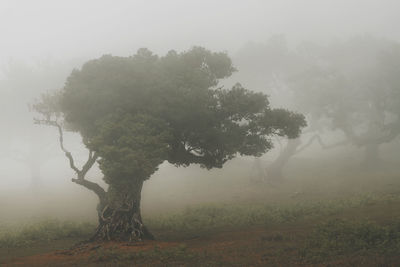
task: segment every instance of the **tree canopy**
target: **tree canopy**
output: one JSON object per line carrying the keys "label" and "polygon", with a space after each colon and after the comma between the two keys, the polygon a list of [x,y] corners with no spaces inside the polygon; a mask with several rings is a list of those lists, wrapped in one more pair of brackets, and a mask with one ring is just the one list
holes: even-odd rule
{"label": "tree canopy", "polygon": [[[88,62],[79,70],[74,70],[68,78],[64,87],[59,91],[46,95],[35,105],[35,109],[44,116],[40,122],[60,126],[79,133],[90,152],[88,163],[80,171],[75,167],[70,153],[61,146],[78,175],[77,184],[90,185],[83,178],[96,159],[104,175],[104,180],[109,186],[108,193],[119,199],[117,206],[124,202],[124,195],[135,194],[140,196],[141,184],[153,174],[162,162],[167,161],[177,166],[186,166],[197,163],[206,168],[221,168],[225,162],[239,154],[246,155],[260,156],[272,147],[271,136],[277,135],[295,138],[306,124],[303,115],[280,109],[271,109],[266,95],[250,91],[237,84],[230,89],[225,89],[218,84],[220,80],[230,76],[235,70],[227,54],[212,52],[200,47],[195,47],[188,51],[180,53],[171,51],[161,58],[146,49],[141,49],[132,57],[117,57],[109,55]],[[96,192],[103,191],[92,184],[88,188]],[[141,200],[135,197],[136,204]]]}
{"label": "tree canopy", "polygon": [[74,70],[67,80],[65,86],[59,93],[59,106],[47,110],[41,109],[43,113],[56,110],[62,113],[69,129],[79,132],[82,136],[85,144],[89,149],[98,153],[100,166],[107,179],[120,179],[131,177],[148,178],[164,160],[176,165],[187,165],[197,163],[206,168],[220,167],[238,153],[242,155],[260,155],[272,147],[269,136],[276,134],[293,138],[297,136],[305,123],[303,116],[283,109],[270,109],[267,95],[252,92],[237,84],[229,90],[218,87],[218,81],[231,75],[235,70],[229,57],[224,53],[214,53],[198,46],[187,52],[179,53],[170,50],[165,57],[160,57],[145,49],[140,49],[135,56],[127,57],[118,57],[107,55],[84,64],[81,70]]}

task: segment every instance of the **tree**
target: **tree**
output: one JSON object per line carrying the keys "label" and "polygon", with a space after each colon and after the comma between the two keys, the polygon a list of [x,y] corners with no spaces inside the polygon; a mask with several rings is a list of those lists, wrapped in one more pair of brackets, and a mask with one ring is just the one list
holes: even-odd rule
{"label": "tree", "polygon": [[[297,99],[293,97],[293,86],[290,85],[290,78],[296,74],[307,68],[310,63],[308,59],[296,51],[292,51],[287,45],[285,36],[279,35],[273,35],[268,39],[266,43],[249,43],[241,48],[234,58],[236,63],[240,67],[241,71],[235,76],[256,90],[267,93],[273,97],[274,104],[279,106],[283,105],[291,109],[296,109],[306,116],[310,115],[309,110],[305,109],[301,106],[297,105]],[[285,140],[278,140],[280,149],[277,157],[266,167],[262,164],[258,158],[255,159],[254,167],[256,175],[253,179],[257,182],[268,180],[268,182],[280,182],[283,178],[283,169],[294,155],[304,150],[316,140],[323,144],[321,139],[316,132],[320,129],[318,121],[312,116],[306,120],[308,125],[306,132],[316,134],[311,137],[310,140],[303,144],[300,136],[294,139]]]}
{"label": "tree", "polygon": [[327,47],[320,47],[319,53],[314,56],[318,59],[306,70],[295,77],[295,97],[300,105],[309,108],[309,112],[329,120],[330,128],[340,130],[345,137],[343,144],[350,144],[365,149],[363,165],[369,167],[375,166],[379,161],[379,148],[382,144],[391,142],[400,135],[400,96],[399,92],[400,86],[400,45],[395,42],[365,36],[352,39],[346,42],[333,44]]}
{"label": "tree", "polygon": [[[196,164],[208,169],[222,167],[225,162],[233,158],[238,154],[260,156],[271,148],[272,144],[270,139],[272,135],[287,136],[292,139],[298,136],[302,127],[306,124],[303,116],[283,109],[271,109],[266,95],[252,92],[237,84],[229,90],[217,86],[220,80],[230,76],[234,70],[229,57],[224,53],[215,53],[199,47],[195,47],[188,51],[180,53],[171,51],[161,58],[146,49],[141,49],[132,57],[116,57],[109,55],[88,62],[79,70],[74,70],[68,78],[64,88],[57,92],[44,95],[33,107],[43,116],[36,122],[57,127],[60,135],[60,144],[77,176],[72,181],[87,188],[97,194],[100,201],[98,207],[99,225],[93,239],[132,240],[153,237],[143,223],[140,211],[141,190],[143,184],[157,169],[162,162],[166,161],[177,166],[185,166]],[[88,162],[80,169],[76,167],[71,153],[63,145],[63,133],[65,129],[78,132],[89,152]],[[86,173],[97,161],[104,176],[104,180],[108,186],[107,191],[95,183],[86,179]]]}
{"label": "tree", "polygon": [[[260,91],[266,91],[273,96],[276,101],[276,94],[281,98],[280,105],[285,104],[287,108],[300,112],[307,117],[308,127],[303,132],[299,139],[288,140],[281,150],[278,156],[267,168],[268,179],[281,180],[283,176],[282,172],[284,167],[293,156],[303,151],[317,141],[322,149],[330,149],[345,145],[350,145],[364,149],[365,153],[363,166],[374,167],[379,161],[379,148],[382,144],[391,142],[399,136],[400,132],[399,114],[400,110],[399,86],[400,80],[400,45],[392,41],[365,36],[357,37],[341,42],[335,42],[325,46],[309,43],[302,43],[295,49],[288,49],[283,37],[272,37],[266,44],[251,45],[242,49],[238,55],[236,61],[242,72],[241,80],[245,80]],[[343,138],[334,144],[325,144],[322,133],[331,134],[335,131],[343,133]],[[309,139],[303,142],[308,133]],[[252,57],[252,61],[247,60]],[[266,84],[270,86],[264,88]]]}

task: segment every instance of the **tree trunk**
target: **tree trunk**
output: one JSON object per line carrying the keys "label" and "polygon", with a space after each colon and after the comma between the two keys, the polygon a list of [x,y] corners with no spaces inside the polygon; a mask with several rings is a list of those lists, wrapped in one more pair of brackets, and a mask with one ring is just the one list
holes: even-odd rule
{"label": "tree trunk", "polygon": [[300,137],[295,139],[289,139],[287,144],[276,159],[267,168],[267,172],[268,180],[272,182],[281,181],[282,181],[283,177],[283,169],[286,165],[291,157],[296,154],[296,152],[301,143]]}
{"label": "tree trunk", "polygon": [[367,144],[365,147],[365,153],[364,160],[362,164],[364,168],[368,168],[370,169],[378,166],[380,162],[379,151],[379,144],[371,143],[373,144]]}
{"label": "tree trunk", "polygon": [[113,187],[111,184],[107,194],[106,203],[100,203],[98,207],[99,225],[93,238],[93,240],[106,240],[129,241],[137,241],[145,239],[154,239],[153,235],[148,230],[144,225],[142,220],[140,208],[142,185],[143,187],[143,181],[135,181],[134,183],[126,186]]}

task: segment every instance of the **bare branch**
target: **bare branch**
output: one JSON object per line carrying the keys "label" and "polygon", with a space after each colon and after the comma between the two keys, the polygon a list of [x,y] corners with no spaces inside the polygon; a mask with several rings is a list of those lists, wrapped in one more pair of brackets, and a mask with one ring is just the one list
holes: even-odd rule
{"label": "bare branch", "polygon": [[63,130],[61,125],[57,121],[53,120],[37,120],[36,118],[35,123],[37,124],[41,124],[56,127],[59,133],[59,142],[61,150],[64,152],[69,161],[70,167],[74,170],[77,175],[77,179],[72,178],[72,182],[81,185],[90,190],[94,192],[99,198],[101,203],[105,201],[105,196],[106,192],[101,186],[96,183],[86,180],[85,181],[85,177],[87,173],[95,163],[98,158],[97,153],[89,149],[89,154],[88,158],[86,162],[83,166],[81,170],[77,168],[74,162],[72,155],[64,146]]}
{"label": "bare branch", "polygon": [[101,203],[105,203],[106,199],[106,193],[104,189],[99,185],[96,183],[83,179],[76,179],[72,178],[71,181],[77,184],[81,185],[90,190],[94,192],[98,197]]}
{"label": "bare branch", "polygon": [[80,176],[82,176],[77,178],[85,179],[84,178],[87,173],[95,163],[98,158],[98,157],[97,153],[96,153],[91,150],[89,152],[89,156],[87,161],[83,166],[81,171],[80,172]]}
{"label": "bare branch", "polygon": [[347,139],[333,144],[327,145],[323,142],[320,136],[321,135],[316,134],[310,138],[307,143],[302,146],[298,149],[296,150],[295,154],[297,154],[301,152],[310,146],[315,142],[313,141],[317,141],[322,148],[325,149],[329,149],[344,145],[348,144],[351,142]]}
{"label": "bare branch", "polygon": [[395,121],[397,122],[393,123],[384,126],[384,131],[382,134],[372,135],[372,136],[367,133],[363,135],[356,135],[351,127],[347,126],[342,126],[341,129],[347,137],[351,140],[352,144],[359,146],[364,146],[370,144],[376,144],[378,145],[391,142],[393,140],[398,136],[400,135],[400,121]]}
{"label": "bare branch", "polygon": [[58,129],[59,135],[59,143],[61,150],[66,154],[64,155],[68,158],[71,169],[73,169],[77,174],[79,177],[80,171],[75,165],[74,160],[71,153],[64,147],[64,145],[63,140],[64,142],[62,126],[56,121],[54,120],[37,120],[36,118],[35,123],[37,124],[41,124],[55,127]]}
{"label": "bare branch", "polygon": [[345,140],[335,143],[328,145],[324,145],[323,147],[321,143],[321,145],[324,149],[328,149],[335,148],[341,146],[346,145],[350,143],[350,140],[349,139],[345,139]]}

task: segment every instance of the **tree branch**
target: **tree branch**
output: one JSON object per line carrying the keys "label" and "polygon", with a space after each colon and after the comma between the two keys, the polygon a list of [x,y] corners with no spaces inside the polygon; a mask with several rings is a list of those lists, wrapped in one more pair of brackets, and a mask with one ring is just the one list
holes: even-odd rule
{"label": "tree branch", "polygon": [[41,120],[35,119],[35,123],[47,125],[57,127],[59,134],[59,142],[61,150],[64,152],[69,161],[70,167],[74,170],[77,175],[77,179],[73,178],[71,182],[81,185],[90,190],[94,192],[99,198],[101,203],[104,203],[105,199],[106,192],[101,186],[96,183],[86,180],[85,181],[85,177],[87,173],[95,163],[98,158],[97,153],[89,149],[89,154],[88,158],[86,162],[83,166],[81,170],[77,168],[74,162],[72,155],[64,146],[63,132],[62,127],[57,121],[51,120]]}
{"label": "tree branch", "polygon": [[71,169],[73,169],[77,174],[79,176],[80,171],[75,165],[74,160],[71,153],[64,147],[64,143],[63,142],[64,140],[63,135],[63,131],[61,126],[57,121],[51,120],[37,120],[36,118],[35,123],[40,124],[42,124],[52,126],[57,128],[59,133],[59,144],[61,149],[64,153],[67,158],[68,158]]}
{"label": "tree branch", "polygon": [[316,134],[310,138],[309,141],[298,149],[296,150],[295,154],[297,154],[304,150],[314,143],[314,141],[317,141],[322,148],[325,149],[329,149],[344,145],[348,144],[350,141],[347,139],[343,141],[338,142],[333,144],[327,145],[323,142],[320,136],[321,135]]}
{"label": "tree branch", "polygon": [[360,146],[364,146],[368,144],[376,144],[378,145],[390,142],[398,136],[400,135],[400,121],[397,121],[397,122],[384,126],[384,128],[386,131],[381,134],[377,136],[371,136],[367,134],[369,133],[362,135],[356,135],[351,127],[345,126],[340,127],[341,129],[344,133],[351,141],[354,145]]}
{"label": "tree branch", "polygon": [[[83,166],[81,171],[80,172],[81,179],[85,179],[84,178],[87,173],[95,163],[98,158],[98,157],[97,153],[90,150],[89,152],[89,156],[87,161]],[[80,178],[79,176],[78,178]]]}
{"label": "tree branch", "polygon": [[75,183],[83,186],[88,189],[92,191],[98,196],[101,203],[105,203],[106,197],[106,192],[101,186],[96,183],[83,179],[76,179],[72,178],[71,181]]}

